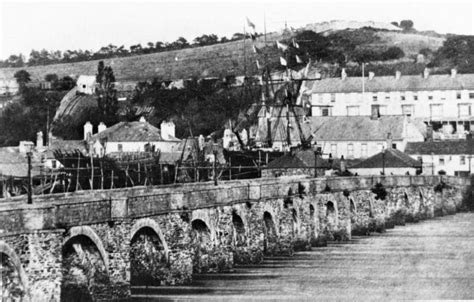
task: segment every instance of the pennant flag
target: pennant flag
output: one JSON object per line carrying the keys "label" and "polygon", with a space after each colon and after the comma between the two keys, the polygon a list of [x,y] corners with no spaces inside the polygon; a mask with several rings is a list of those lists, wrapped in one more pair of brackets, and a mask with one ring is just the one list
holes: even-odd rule
{"label": "pennant flag", "polygon": [[287,66],[287,62],[286,59],[285,59],[282,57],[280,57],[280,64],[283,66]]}
{"label": "pennant flag", "polygon": [[247,23],[247,25],[255,30],[255,24],[250,21],[248,17],[246,17]]}
{"label": "pennant flag", "polygon": [[259,49],[254,45],[253,44],[253,49],[254,53],[259,54],[261,53],[260,49]]}
{"label": "pennant flag", "polygon": [[279,42],[280,41],[276,41],[277,48],[282,50],[285,51],[288,49],[288,46],[284,44]]}
{"label": "pennant flag", "polygon": [[296,57],[296,62],[299,64],[303,63],[303,61],[298,55],[294,56]]}
{"label": "pennant flag", "polygon": [[256,60],[256,64],[258,69],[261,69],[261,66],[258,60]]}
{"label": "pennant flag", "polygon": [[309,59],[308,64],[306,66],[303,74],[305,78],[309,75],[308,74],[311,62],[311,59]]}
{"label": "pennant flag", "polygon": [[292,41],[294,47],[298,49],[299,49],[299,45],[294,38]]}

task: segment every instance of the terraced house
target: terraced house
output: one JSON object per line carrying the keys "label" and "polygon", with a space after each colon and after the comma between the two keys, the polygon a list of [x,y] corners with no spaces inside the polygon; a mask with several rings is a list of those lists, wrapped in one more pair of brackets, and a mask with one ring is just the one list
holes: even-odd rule
{"label": "terraced house", "polygon": [[403,75],[399,72],[392,76],[376,76],[373,72],[369,72],[368,77],[348,77],[343,69],[340,78],[328,78],[315,82],[306,94],[311,94],[311,116],[337,116],[404,115],[421,120],[433,126],[434,133],[441,133],[442,138],[464,138],[466,133],[474,128],[474,121],[471,117],[472,107],[474,103],[474,74],[458,74],[454,68],[450,74],[431,75],[426,68],[422,75]]}

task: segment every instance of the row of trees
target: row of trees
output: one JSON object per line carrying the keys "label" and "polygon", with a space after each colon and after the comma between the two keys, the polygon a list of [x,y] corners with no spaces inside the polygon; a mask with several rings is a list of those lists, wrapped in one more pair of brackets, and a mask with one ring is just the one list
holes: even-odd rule
{"label": "row of trees", "polygon": [[[203,46],[229,42],[244,39],[245,35],[241,33],[235,33],[231,38],[223,37],[219,38],[216,34],[205,34],[195,38],[192,42],[188,42],[184,37],[180,37],[174,42],[166,43],[161,41],[153,42],[149,42],[144,45],[139,44],[131,45],[128,49],[124,45],[118,46],[111,44],[102,47],[96,52],[85,50],[67,50],[63,52],[59,51],[49,51],[45,49],[41,50],[32,50],[28,58],[21,54],[9,56],[6,60],[0,61],[0,67],[18,67],[44,65],[104,59],[115,57],[121,57],[133,55],[146,54]],[[246,38],[251,38],[248,34]]]}

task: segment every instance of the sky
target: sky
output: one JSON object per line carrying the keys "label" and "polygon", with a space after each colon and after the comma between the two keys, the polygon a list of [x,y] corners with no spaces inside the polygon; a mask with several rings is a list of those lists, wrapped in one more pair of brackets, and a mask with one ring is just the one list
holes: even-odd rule
{"label": "sky", "polygon": [[388,0],[370,1],[314,0],[272,1],[224,0],[212,2],[208,1],[161,1],[120,1],[98,0],[76,1],[72,0],[50,1],[0,0],[0,59],[4,59],[13,54],[23,53],[27,58],[32,49],[39,50],[43,48],[49,50],[86,49],[96,51],[101,47],[109,44],[130,46],[139,43],[143,45],[149,42],[172,42],[182,35],[189,41],[203,34],[215,34],[229,37],[236,32],[242,32],[246,16],[255,24],[257,32],[263,32],[265,19],[268,32],[284,29],[285,24],[296,28],[311,23],[336,20],[377,21],[388,23],[405,19],[413,20],[416,30],[434,30],[440,33],[450,33],[474,35],[474,1],[468,0],[436,1],[422,0]]}

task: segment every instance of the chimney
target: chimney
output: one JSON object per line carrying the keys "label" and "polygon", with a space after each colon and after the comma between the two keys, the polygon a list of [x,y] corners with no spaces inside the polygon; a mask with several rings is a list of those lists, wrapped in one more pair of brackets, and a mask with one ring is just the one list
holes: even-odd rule
{"label": "chimney", "polygon": [[457,70],[454,68],[452,69],[451,70],[451,78],[455,78],[457,74]]}
{"label": "chimney", "polygon": [[433,141],[433,126],[431,125],[427,125],[426,132],[426,141],[430,141],[429,142]]}
{"label": "chimney", "polygon": [[44,145],[43,144],[43,132],[41,131],[40,130],[37,134],[36,145],[37,149],[42,149]]}
{"label": "chimney", "polygon": [[374,72],[369,72],[368,75],[368,79],[371,80],[374,78],[375,74]]}
{"label": "chimney", "polygon": [[146,122],[146,120],[144,116],[141,116],[139,120],[139,122],[144,123]]}
{"label": "chimney", "polygon": [[164,140],[166,140],[170,137],[175,137],[175,125],[172,121],[168,122],[164,121],[160,124],[161,135]]}
{"label": "chimney", "polygon": [[99,122],[101,123],[98,125],[98,133],[100,133],[108,128],[107,127],[103,122]]}
{"label": "chimney", "polygon": [[84,126],[84,140],[88,140],[92,135],[93,131],[93,128],[92,124],[88,121],[87,121]]}
{"label": "chimney", "polygon": [[392,147],[392,137],[391,132],[388,132],[387,135],[387,149],[391,149]]}
{"label": "chimney", "polygon": [[341,73],[341,79],[344,80],[348,77],[347,76],[346,69],[344,68],[342,68]]}
{"label": "chimney", "polygon": [[397,70],[395,73],[395,79],[398,80],[401,78],[401,71]]}
{"label": "chimney", "polygon": [[425,68],[423,72],[423,78],[426,79],[429,77],[429,69],[427,68]]}

